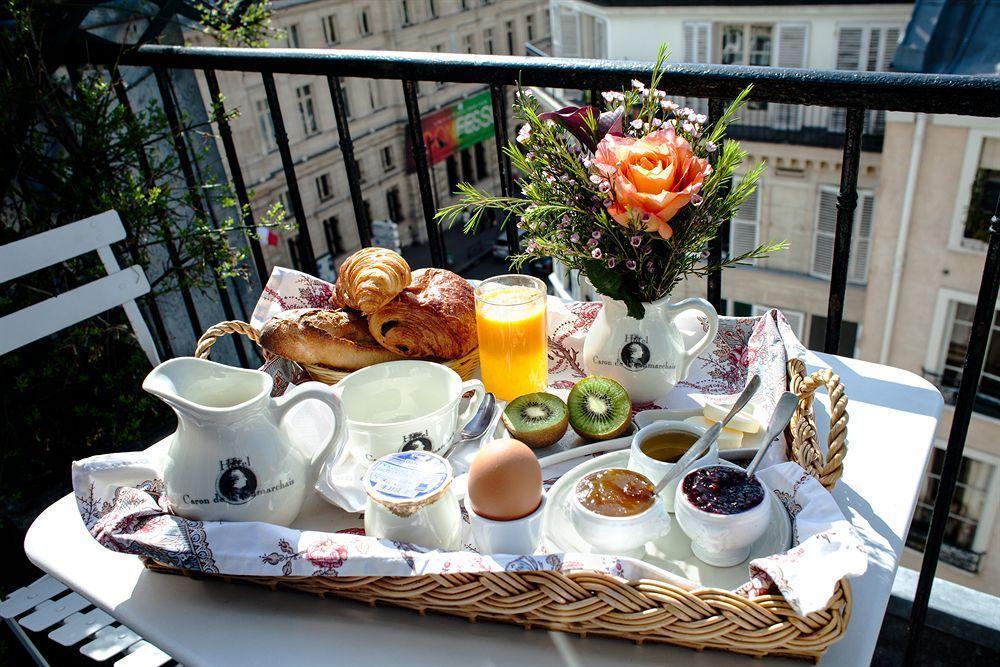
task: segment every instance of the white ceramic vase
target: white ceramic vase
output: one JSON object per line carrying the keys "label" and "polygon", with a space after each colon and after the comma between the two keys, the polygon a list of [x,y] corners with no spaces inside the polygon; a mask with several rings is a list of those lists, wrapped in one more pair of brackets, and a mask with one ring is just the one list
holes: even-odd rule
{"label": "white ceramic vase", "polygon": [[[629,317],[625,303],[600,294],[603,306],[588,332],[583,347],[584,367],[588,375],[599,375],[615,379],[626,389],[633,404],[646,404],[665,397],[677,383],[686,379],[692,362],[715,338],[718,328],[718,314],[707,300],[692,297],[672,304],[669,296],[644,304],[645,314],[641,320]],[[690,310],[700,311],[707,320],[707,332],[689,349],[674,320],[682,313]]]}

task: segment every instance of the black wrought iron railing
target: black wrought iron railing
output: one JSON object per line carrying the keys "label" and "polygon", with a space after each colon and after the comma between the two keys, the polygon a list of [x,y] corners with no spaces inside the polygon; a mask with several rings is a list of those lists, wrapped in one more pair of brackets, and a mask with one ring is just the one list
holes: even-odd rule
{"label": "black wrought iron railing", "polygon": [[[423,138],[416,81],[487,84],[491,93],[502,194],[512,193],[514,174],[502,148],[507,142],[507,89],[516,84],[586,91],[592,100],[599,90],[623,87],[634,78],[649,79],[652,63],[544,58],[338,50],[197,48],[148,45],[123,51],[93,45],[65,55],[68,62],[106,67],[129,66],[152,67],[166,99],[171,69],[202,70],[214,98],[220,93],[215,71],[223,70],[259,73],[263,81],[286,181],[290,207],[300,230],[303,269],[315,271],[316,263],[275,82],[275,75],[309,75],[324,78],[329,87],[361,245],[371,245],[371,221],[366,218],[341,81],[348,77],[396,80],[401,85],[432,264],[443,267],[447,259],[442,234],[433,218],[435,212],[427,151]],[[710,118],[718,117],[725,102],[753,83],[752,102],[832,107],[844,118],[839,143],[843,151],[824,351],[836,353],[840,337],[865,117],[873,111],[884,110],[1000,117],[1000,77],[986,77],[682,64],[670,66],[660,84],[674,95],[707,99]],[[994,218],[972,331],[933,514],[926,541],[923,564],[912,612],[906,661],[914,662],[928,607],[929,596],[976,395],[1000,279],[1000,220]],[[219,132],[240,204],[249,200],[227,121],[220,121]],[[721,298],[721,276],[717,271],[708,278],[708,299],[718,308]],[[249,239],[261,281],[267,278],[259,246]],[[509,224],[506,231],[511,252],[518,250],[517,229]],[[721,253],[721,240],[716,238],[710,253],[717,259]]]}

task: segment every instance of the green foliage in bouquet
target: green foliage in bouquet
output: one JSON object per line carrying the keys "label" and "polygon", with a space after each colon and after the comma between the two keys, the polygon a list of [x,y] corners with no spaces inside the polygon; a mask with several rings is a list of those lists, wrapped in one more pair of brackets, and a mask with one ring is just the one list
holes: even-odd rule
{"label": "green foliage in bouquet", "polygon": [[439,211],[436,218],[450,225],[468,210],[467,233],[475,230],[489,210],[499,210],[526,232],[526,246],[511,259],[514,265],[549,256],[586,276],[600,293],[626,303],[630,317],[643,318],[643,304],[667,296],[682,279],[761,257],[785,248],[785,242],[766,243],[745,253],[714,263],[707,262],[709,243],[753,192],[766,165],[754,165],[736,180],[733,176],[747,155],[735,141],[724,138],[726,129],[746,103],[749,86],[710,124],[706,116],[672,102],[658,86],[666,68],[667,47],[661,47],[649,87],[635,80],[629,90],[602,93],[603,107],[570,107],[543,113],[532,93],[519,87],[513,105],[515,117],[524,121],[515,140],[505,149],[518,173],[522,197],[496,197],[465,183],[459,184],[460,201]]}

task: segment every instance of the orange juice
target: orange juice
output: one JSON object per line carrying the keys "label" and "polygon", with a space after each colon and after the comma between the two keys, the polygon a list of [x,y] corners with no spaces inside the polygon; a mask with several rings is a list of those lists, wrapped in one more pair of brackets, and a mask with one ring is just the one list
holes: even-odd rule
{"label": "orange juice", "polygon": [[547,384],[547,356],[546,301],[544,283],[537,279],[518,275],[492,278],[480,285],[476,293],[477,328],[482,379],[487,389],[499,399],[510,401],[523,394],[544,391]]}

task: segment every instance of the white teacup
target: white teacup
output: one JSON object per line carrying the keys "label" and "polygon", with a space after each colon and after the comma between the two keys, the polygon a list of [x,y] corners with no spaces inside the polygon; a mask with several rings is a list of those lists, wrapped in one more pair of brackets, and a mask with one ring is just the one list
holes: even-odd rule
{"label": "white teacup", "polygon": [[534,553],[541,539],[542,518],[546,501],[544,492],[541,501],[537,509],[530,514],[519,519],[503,521],[489,519],[478,515],[467,500],[466,504],[470,519],[474,541],[482,554],[503,554],[522,555]]}
{"label": "white teacup", "polygon": [[[672,432],[688,433],[698,439],[706,432],[703,428],[683,421],[663,420],[651,423],[639,430],[632,439],[627,469],[644,474],[655,486],[669,472],[673,471],[675,464],[654,459],[641,450],[642,444],[655,435]],[[718,444],[713,442],[705,454],[690,464],[684,472],[689,471],[718,462]],[[674,512],[675,488],[684,474],[681,474],[664,488],[660,495],[664,499],[668,512]]]}
{"label": "white teacup", "polygon": [[[405,360],[377,364],[351,373],[335,386],[335,391],[340,395],[347,419],[349,444],[358,459],[366,465],[385,455],[400,451],[421,450],[438,453],[445,449],[458,428],[470,419],[485,396],[484,384],[478,380],[463,381],[455,371],[441,364],[417,360]],[[462,396],[472,390],[475,396],[461,410]]]}

